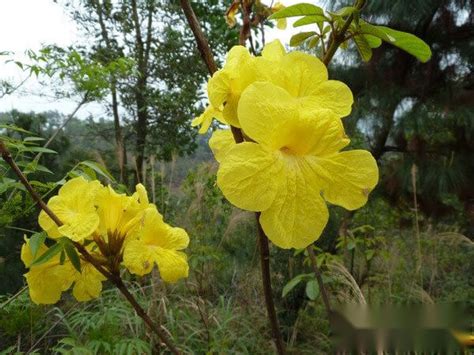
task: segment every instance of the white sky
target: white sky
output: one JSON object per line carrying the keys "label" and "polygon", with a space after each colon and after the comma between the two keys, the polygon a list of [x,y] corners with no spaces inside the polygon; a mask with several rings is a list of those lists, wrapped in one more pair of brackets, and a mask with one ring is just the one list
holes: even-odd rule
{"label": "white sky", "polygon": [[[0,52],[9,51],[14,53],[14,59],[25,60],[24,52],[29,49],[36,51],[46,44],[55,44],[59,46],[69,46],[79,41],[78,32],[75,25],[61,5],[55,3],[51,0],[0,0]],[[52,98],[45,88],[39,85],[36,79],[31,78],[14,94],[0,98],[0,112],[16,109],[23,111],[37,111],[56,110],[66,114],[72,111],[77,103],[72,99],[65,99],[59,100]],[[0,80],[7,80],[13,84],[21,82],[26,75],[13,63],[4,63],[6,57],[0,57]],[[290,24],[285,32],[275,29],[269,29],[266,34],[267,42],[278,37],[286,45],[293,32]],[[79,111],[79,117],[102,114],[105,109],[98,104],[89,104]],[[280,0],[286,6],[302,1],[300,0]],[[263,2],[269,4],[272,0],[265,0]],[[321,1],[313,1],[317,4]]]}

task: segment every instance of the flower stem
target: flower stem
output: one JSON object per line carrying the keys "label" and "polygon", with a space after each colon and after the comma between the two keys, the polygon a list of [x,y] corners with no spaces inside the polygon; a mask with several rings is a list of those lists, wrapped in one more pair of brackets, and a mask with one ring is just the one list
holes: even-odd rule
{"label": "flower stem", "polygon": [[256,213],[258,233],[262,280],[264,294],[268,317],[271,327],[272,335],[279,355],[285,354],[285,349],[284,344],[280,330],[278,319],[276,314],[272,291],[270,264],[269,242],[259,222],[260,212]]}
{"label": "flower stem", "polygon": [[[354,19],[354,15],[352,13],[346,20],[340,30],[332,33],[331,40],[325,53],[322,60],[326,67],[332,59],[338,48],[346,39],[345,34]],[[354,6],[357,12],[359,10],[365,5],[365,0],[356,0]]]}
{"label": "flower stem", "polygon": [[324,284],[321,273],[317,264],[317,261],[314,252],[312,248],[312,244],[306,248],[308,253],[313,270],[316,277],[323,300],[329,319],[331,319],[331,308],[327,291]]}
{"label": "flower stem", "polygon": [[[158,327],[154,323],[127,288],[119,274],[115,274],[111,273],[102,266],[98,262],[87,250],[83,245],[77,242],[73,242],[74,245],[87,262],[91,263],[96,269],[115,285],[133,307],[137,313],[151,330],[164,342],[173,354],[181,354],[163,331]],[[34,189],[27,178],[19,168],[8,149],[2,140],[0,138],[0,154],[3,159],[12,169],[31,196],[45,213],[59,226],[63,225],[62,221],[54,213],[44,202],[38,193]]]}
{"label": "flower stem", "polygon": [[[269,245],[268,239],[261,226],[259,220],[260,213],[256,213],[259,243],[262,279],[264,294],[268,317],[272,331],[272,335],[279,355],[285,354],[285,349],[283,339],[280,330],[274,304],[272,292],[270,267],[269,258]],[[181,6],[186,17],[189,25],[195,37],[196,42],[201,55],[211,75],[217,70],[217,66],[215,62],[207,40],[202,30],[198,20],[188,0],[180,0]],[[241,45],[245,45],[246,39],[248,38],[250,29],[250,13],[253,2],[249,2],[247,5],[243,6],[244,20],[244,25],[241,29],[239,40]],[[241,129],[231,126],[231,130],[236,143],[240,143],[244,141],[244,137]]]}

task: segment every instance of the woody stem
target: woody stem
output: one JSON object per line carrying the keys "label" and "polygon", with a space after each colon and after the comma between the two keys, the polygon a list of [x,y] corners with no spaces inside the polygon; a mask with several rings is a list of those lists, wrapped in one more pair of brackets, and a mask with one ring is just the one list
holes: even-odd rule
{"label": "woody stem", "polygon": [[[105,269],[87,250],[83,245],[77,242],[73,242],[73,244],[86,261],[90,263],[103,275],[116,286],[151,330],[165,343],[172,353],[176,354],[180,354],[178,350],[164,332],[157,326],[154,323],[127,288],[119,274],[112,273]],[[10,152],[1,138],[0,141],[0,154],[2,158],[12,169],[33,199],[46,214],[54,221],[57,226],[62,226],[63,224],[56,214],[46,205],[40,196],[35,190],[14,160]]]}

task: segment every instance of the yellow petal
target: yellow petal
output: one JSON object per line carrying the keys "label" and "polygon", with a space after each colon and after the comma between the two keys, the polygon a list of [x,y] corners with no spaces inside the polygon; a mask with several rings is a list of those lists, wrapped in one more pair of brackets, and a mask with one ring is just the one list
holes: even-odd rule
{"label": "yellow petal", "polygon": [[102,290],[102,281],[105,281],[106,278],[89,263],[83,263],[81,266],[81,273],[77,272],[76,271],[75,282],[73,289],[73,296],[79,301],[88,301],[95,298],[99,297]]}
{"label": "yellow petal", "polygon": [[215,130],[209,140],[209,145],[213,153],[215,158],[218,162],[222,162],[222,161],[227,153],[235,144],[234,138],[231,130]]}
{"label": "yellow petal", "polygon": [[285,49],[279,40],[275,40],[271,42],[270,42],[264,46],[262,53],[262,57],[274,61],[278,61],[282,59],[282,58],[286,53]]}
{"label": "yellow petal", "polygon": [[317,86],[309,93],[311,95],[304,98],[308,100],[305,104],[305,106],[309,106],[321,109],[327,109],[335,113],[339,117],[344,117],[350,114],[353,101],[353,96],[351,91],[347,85],[339,81],[329,80],[321,83]]}
{"label": "yellow petal", "polygon": [[252,211],[260,211],[264,210],[270,206],[274,199],[280,182],[278,175],[282,168],[282,164],[272,152],[265,151],[260,144],[245,142],[236,145],[231,149],[227,153],[219,168],[217,175],[217,183],[224,195],[231,203],[240,208]]}
{"label": "yellow petal", "polygon": [[285,71],[285,76],[281,78],[275,78],[275,82],[287,90],[292,95],[295,97],[302,97],[310,95],[317,87],[320,83],[326,81],[328,77],[327,68],[317,57],[298,51],[289,53],[283,57],[280,64]]}
{"label": "yellow petal", "polygon": [[188,276],[189,268],[186,255],[182,252],[156,247],[154,250],[154,254],[155,262],[157,263],[161,278],[165,281],[172,283],[178,281],[180,278],[184,278]]}
{"label": "yellow petal", "polygon": [[322,169],[326,170],[326,184],[323,194],[324,198],[329,202],[343,207],[349,210],[353,210],[361,207],[367,202],[368,196],[378,182],[378,169],[376,161],[368,151],[360,150],[354,150],[337,153],[320,160],[319,163]]}
{"label": "yellow petal", "polygon": [[191,123],[192,126],[202,125],[201,126],[199,130],[199,134],[205,134],[208,130],[214,118],[218,119],[221,123],[226,123],[223,118],[223,112],[215,108],[211,105],[209,105],[201,115],[193,120]]}
{"label": "yellow petal", "polygon": [[63,235],[75,241],[81,241],[90,236],[98,226],[99,218],[95,211],[94,201],[97,191],[102,187],[98,181],[93,181],[89,182],[82,177],[78,177],[70,180],[60,188],[58,195],[53,197],[49,200],[48,205],[52,211],[56,214],[63,224],[61,227],[56,227],[51,219],[44,213],[40,213],[39,222],[41,226],[51,237],[56,238]]}
{"label": "yellow petal", "polygon": [[124,248],[123,259],[123,265],[132,273],[141,276],[150,273],[153,267],[154,263],[154,256],[151,249],[141,240],[132,240],[126,244]]}
{"label": "yellow petal", "polygon": [[336,153],[350,142],[345,135],[341,120],[335,117],[333,113],[327,110],[305,111],[300,110],[299,115],[292,119],[282,123],[273,130],[273,134],[269,140],[269,146],[273,150],[279,151],[291,155],[301,156],[305,155],[312,156],[319,156]]}
{"label": "yellow petal", "polygon": [[286,182],[278,192],[272,205],[267,209],[261,213],[260,222],[264,231],[270,240],[276,245],[284,249],[293,248],[304,248],[319,238],[328,220],[328,211],[325,203],[320,194],[320,190],[321,184],[312,172],[307,170],[300,165],[305,163],[300,158],[288,159],[284,173]]}
{"label": "yellow petal", "polygon": [[71,275],[69,268],[65,265],[54,264],[50,262],[33,267],[25,276],[29,289],[30,296],[33,302],[37,304],[53,304],[59,301],[60,298],[63,291],[67,290],[70,286],[72,282]]}
{"label": "yellow petal", "polygon": [[[226,57],[226,62],[224,68],[227,70],[233,71],[241,67],[245,64],[252,60],[252,57],[246,47],[239,45],[232,47],[229,51]],[[214,107],[219,107],[218,105]]]}
{"label": "yellow petal", "polygon": [[298,114],[298,108],[297,101],[284,89],[268,82],[256,82],[248,87],[243,93],[239,103],[238,110],[239,120],[244,131],[249,137],[258,142],[264,144],[268,143],[273,131],[283,122],[294,119]]}
{"label": "yellow petal", "polygon": [[207,88],[209,100],[211,104],[215,107],[221,107],[226,101],[229,94],[231,90],[230,87],[230,83],[231,79],[228,72],[223,70],[219,70],[209,79]]}

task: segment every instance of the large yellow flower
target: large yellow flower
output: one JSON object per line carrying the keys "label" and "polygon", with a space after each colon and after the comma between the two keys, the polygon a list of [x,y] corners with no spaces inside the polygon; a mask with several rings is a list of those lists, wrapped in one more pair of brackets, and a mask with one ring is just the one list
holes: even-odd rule
{"label": "large yellow flower", "polygon": [[99,224],[99,217],[96,212],[95,203],[95,198],[96,194],[101,187],[100,181],[88,181],[81,177],[77,177],[66,182],[60,189],[58,194],[50,199],[47,206],[59,217],[63,224],[62,226],[58,227],[43,210],[39,216],[39,224],[48,234],[51,238],[57,238],[64,236],[78,242],[90,237],[97,228]]}
{"label": "large yellow flower", "polygon": [[215,138],[212,146],[221,150],[217,155],[221,163],[216,177],[218,185],[228,200],[238,207],[252,211],[261,211],[260,221],[264,231],[275,244],[283,248],[303,248],[316,240],[322,232],[327,222],[328,212],[325,201],[342,206],[350,210],[357,209],[366,203],[369,193],[375,186],[378,180],[378,169],[375,161],[369,152],[361,150],[339,151],[350,142],[346,136],[341,122],[332,110],[322,110],[319,105],[301,105],[300,98],[294,96],[289,91],[269,82],[258,82],[251,85],[243,92],[238,109],[238,115],[243,131],[254,141],[235,144],[230,148],[221,148],[230,142],[228,133],[219,133],[220,137]]}
{"label": "large yellow flower", "polygon": [[164,222],[162,217],[157,210],[151,209],[147,209],[143,227],[139,232],[135,234],[135,238],[127,242],[124,249],[123,264],[130,272],[139,275],[143,275],[149,273],[156,262],[162,279],[168,282],[175,282],[179,279],[188,276],[188,266],[186,254],[180,251],[188,246],[189,238],[187,234],[183,229],[170,226]]}

